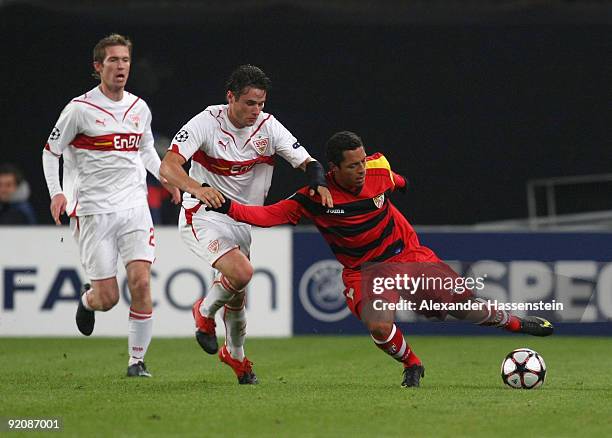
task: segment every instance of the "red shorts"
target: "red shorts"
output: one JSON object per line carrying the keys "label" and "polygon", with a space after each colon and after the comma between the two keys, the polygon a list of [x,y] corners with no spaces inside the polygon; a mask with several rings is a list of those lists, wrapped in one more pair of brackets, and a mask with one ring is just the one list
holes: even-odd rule
{"label": "red shorts", "polygon": [[[406,267],[413,277],[440,278],[447,281],[452,282],[461,277],[446,264],[439,259],[433,251],[425,247],[420,247],[416,250],[405,251],[375,267],[377,273],[389,276],[399,271],[404,272]],[[453,288],[442,287],[444,280],[437,283],[433,282],[430,287],[420,288],[410,295],[394,290],[385,291],[380,297],[389,302],[397,302],[400,297],[417,303],[415,312],[430,318],[445,319],[447,315],[447,310],[418,310],[418,303],[427,300],[436,303],[448,303],[461,302],[474,296],[471,290],[466,289],[458,293]],[[347,305],[353,314],[360,320],[362,306],[366,299],[372,300],[371,291],[367,291],[368,296],[364,297],[363,287],[366,279],[370,278],[370,273],[364,273],[365,269],[359,270],[348,269],[344,268],[342,276],[345,287],[344,294]]]}

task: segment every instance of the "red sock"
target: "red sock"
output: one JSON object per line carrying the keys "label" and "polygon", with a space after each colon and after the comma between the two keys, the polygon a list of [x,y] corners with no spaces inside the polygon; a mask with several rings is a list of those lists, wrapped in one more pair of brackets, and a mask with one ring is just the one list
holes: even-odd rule
{"label": "red sock", "polygon": [[509,331],[512,332],[518,332],[521,326],[519,318],[514,315],[511,314],[508,319],[507,323],[505,324],[504,329]]}
{"label": "red sock", "polygon": [[399,328],[394,324],[391,332],[387,339],[383,340],[379,340],[373,337],[372,337],[377,347],[398,361],[403,363],[405,367],[409,367],[413,365],[420,365],[421,361],[413,351],[405,340],[403,334]]}

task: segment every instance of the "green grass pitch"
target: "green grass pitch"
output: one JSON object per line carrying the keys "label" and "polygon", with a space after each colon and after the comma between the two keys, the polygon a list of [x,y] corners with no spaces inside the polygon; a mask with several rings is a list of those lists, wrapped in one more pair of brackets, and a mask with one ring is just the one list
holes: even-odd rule
{"label": "green grass pitch", "polygon": [[[63,436],[258,436],[311,437],[438,436],[612,436],[612,340],[606,338],[566,337],[539,338],[525,337],[410,337],[409,341],[425,363],[426,375],[420,388],[400,388],[402,366],[384,354],[365,335],[352,337],[313,336],[288,339],[247,339],[247,352],[261,383],[257,386],[239,386],[230,368],[203,352],[193,339],[153,339],[146,361],[154,378],[126,379],[127,348],[125,339],[83,338],[0,339],[0,417],[62,417],[64,424]],[[541,353],[547,363],[548,375],[544,387],[534,391],[509,389],[502,385],[499,368],[504,355],[517,347],[529,347]],[[11,432],[11,436],[35,436],[49,433]]]}

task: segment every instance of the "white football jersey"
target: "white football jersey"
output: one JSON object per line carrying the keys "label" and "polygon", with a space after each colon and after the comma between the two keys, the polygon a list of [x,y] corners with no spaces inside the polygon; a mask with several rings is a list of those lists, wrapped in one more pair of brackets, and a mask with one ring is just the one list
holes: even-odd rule
{"label": "white football jersey", "polygon": [[[293,135],[272,115],[261,111],[254,125],[238,129],[231,122],[228,117],[228,105],[216,105],[208,107],[185,124],[173,138],[170,150],[179,154],[186,160],[192,159],[189,175],[201,183],[207,183],[229,197],[247,205],[263,205],[271,183],[275,154],[279,155],[290,163],[295,168],[311,157]],[[193,208],[199,201],[186,192],[183,197],[183,207]],[[226,221],[233,221],[230,217]]]}
{"label": "white football jersey", "polygon": [[146,103],[142,99],[124,90],[123,100],[117,102],[110,99],[101,92],[98,86],[72,101],[64,108],[44,148],[58,156],[64,154],[64,168],[63,189],[68,199],[67,214],[79,216],[102,213],[115,212],[142,205],[147,205],[146,171],[139,153],[140,148],[154,148],[154,142],[151,130],[151,113]]}

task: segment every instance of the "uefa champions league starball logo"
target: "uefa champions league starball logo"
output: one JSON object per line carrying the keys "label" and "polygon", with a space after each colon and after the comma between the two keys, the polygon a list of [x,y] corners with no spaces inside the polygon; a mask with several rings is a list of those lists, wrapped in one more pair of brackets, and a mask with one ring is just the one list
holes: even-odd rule
{"label": "uefa champions league starball logo", "polygon": [[180,130],[175,136],[175,140],[180,143],[184,142],[189,139],[189,134],[187,130]]}
{"label": "uefa champions league starball logo", "polygon": [[342,320],[350,314],[350,310],[346,305],[345,299],[343,294],[344,286],[341,275],[342,271],[342,265],[335,260],[322,260],[311,265],[302,276],[299,286],[299,298],[305,310],[315,319],[326,322],[333,322]]}
{"label": "uefa champions league starball logo", "polygon": [[54,127],[49,137],[49,138],[50,141],[54,141],[60,138],[61,133],[58,127]]}

